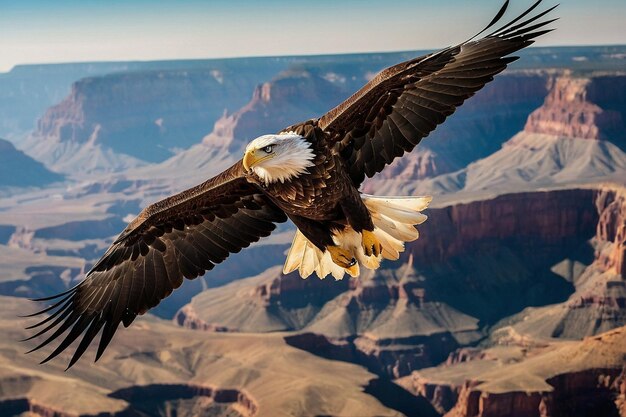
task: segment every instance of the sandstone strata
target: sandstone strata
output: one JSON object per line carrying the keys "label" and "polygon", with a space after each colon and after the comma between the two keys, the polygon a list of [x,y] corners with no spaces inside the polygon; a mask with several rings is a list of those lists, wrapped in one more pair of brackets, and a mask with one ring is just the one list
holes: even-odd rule
{"label": "sandstone strata", "polygon": [[266,73],[267,68],[261,68],[260,75],[245,73],[247,77],[240,77],[212,69],[204,68],[192,70],[175,70],[149,71],[85,78],[74,83],[70,93],[65,99],[48,109],[40,119],[26,146],[30,154],[61,171],[75,174],[78,167],[87,172],[116,171],[143,165],[146,161],[159,162],[174,155],[175,151],[186,148],[198,142],[210,131],[213,124],[226,109],[239,108],[246,100],[258,77]]}
{"label": "sandstone strata", "polygon": [[518,334],[520,338],[539,339],[555,337],[577,339],[598,334],[614,328],[626,325],[626,272],[624,268],[626,217],[626,194],[622,186],[603,186],[595,192],[594,200],[598,216],[595,234],[581,259],[571,255],[553,266],[551,270],[573,283],[575,291],[566,302],[540,308],[528,308],[497,326],[491,336],[494,341],[510,338],[510,334]]}
{"label": "sandstone strata", "polygon": [[516,349],[497,347],[485,351],[488,357],[478,358],[459,364],[447,364],[413,373],[412,378],[414,391],[429,400],[437,410],[448,417],[542,416],[617,416],[618,411],[623,405],[623,368],[624,364],[626,329],[623,327],[580,342],[562,342],[554,341],[549,345],[533,350]]}
{"label": "sandstone strata", "polygon": [[530,114],[524,129],[527,132],[596,140],[606,139],[613,140],[623,139],[625,127],[624,110],[626,103],[624,92],[626,88],[626,76],[604,76],[588,77],[574,76],[567,73],[552,80],[552,87],[542,106]]}
{"label": "sandstone strata", "polygon": [[596,203],[600,216],[597,228],[596,238],[601,242],[605,242],[611,247],[598,251],[596,263],[603,271],[612,272],[626,279],[626,189],[622,188],[616,190],[605,189],[601,191],[596,199]]}
{"label": "sandstone strata", "polygon": [[[536,107],[527,107],[520,123],[514,111],[530,104],[530,95],[508,111],[513,112],[506,117],[508,127],[497,126],[495,131],[508,134],[487,154],[478,156],[477,161],[467,165],[470,160],[459,166],[454,162],[456,152],[463,152],[466,158],[475,151],[463,148],[470,145],[482,149],[492,145],[484,143],[491,130],[480,129],[480,115],[506,113],[507,106],[496,110],[488,108],[489,104],[481,103],[482,94],[492,93],[488,86],[473,98],[432,135],[434,140],[426,139],[410,154],[395,162],[381,173],[365,183],[366,192],[392,195],[417,194],[441,195],[462,192],[466,193],[493,192],[507,193],[511,190],[534,190],[538,187],[573,186],[607,180],[622,182],[626,175],[626,96],[626,77],[623,73],[610,75],[602,74],[574,75],[568,72],[543,72],[544,78],[527,79],[528,87],[538,88],[538,80],[542,79],[546,89]],[[514,88],[516,72],[496,78],[493,84],[497,86],[498,79],[508,77],[506,87]],[[457,119],[460,123],[452,141],[437,137],[455,128]],[[459,144],[454,141],[464,137],[463,128],[472,138]],[[475,100],[481,108],[472,110],[471,105]],[[496,94],[493,104],[500,103]],[[464,111],[473,111],[468,116]]]}
{"label": "sandstone strata", "polygon": [[529,113],[540,105],[547,92],[549,74],[545,72],[533,72],[511,71],[500,75],[459,108],[446,121],[421,142],[414,151],[397,160],[375,177],[373,183],[368,189],[373,191],[380,187],[377,183],[392,180],[398,182],[417,181],[458,170],[470,163],[485,157],[498,150],[505,141],[522,129]]}
{"label": "sandstone strata", "polygon": [[[452,354],[445,363],[436,368],[415,372],[412,377],[414,393],[428,399],[437,410],[449,417],[489,416],[510,415],[516,416],[593,415],[616,416],[624,411],[624,366],[626,355],[626,301],[624,263],[625,195],[621,186],[604,186],[595,191],[593,198],[598,215],[595,236],[591,239],[594,249],[590,265],[578,269],[572,261],[560,263],[554,270],[575,284],[576,292],[564,303],[534,309],[530,308],[496,326],[491,335],[491,348],[460,350]],[[554,337],[565,339],[582,338],[591,335],[578,342],[558,342]]]}

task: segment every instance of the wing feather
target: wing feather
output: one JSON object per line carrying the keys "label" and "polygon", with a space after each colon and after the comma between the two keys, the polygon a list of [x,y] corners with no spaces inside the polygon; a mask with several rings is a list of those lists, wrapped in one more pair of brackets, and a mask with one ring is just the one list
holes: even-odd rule
{"label": "wing feather", "polygon": [[184,278],[192,279],[203,274],[228,257],[271,233],[277,223],[286,221],[286,214],[279,209],[254,185],[247,182],[240,161],[221,174],[200,185],[147,207],[120,235],[91,270],[83,281],[69,290],[55,296],[43,298],[39,301],[53,301],[52,305],[35,314],[50,314],[29,328],[44,327],[26,340],[46,336],[45,340],[30,351],[36,351],[59,338],[60,342],[42,362],[47,362],[68,348],[76,339],[80,341],[69,362],[68,368],[76,363],[99,333],[101,334],[96,355],[97,361],[110,343],[120,323],[128,327],[138,315],[143,314],[181,285]]}
{"label": "wing feather", "polygon": [[507,0],[487,27],[469,40],[458,45],[404,62],[384,70],[352,96],[318,120],[318,126],[327,134],[329,146],[345,158],[353,182],[358,186],[366,177],[371,177],[405,152],[409,152],[470,97],[518,57],[507,56],[533,43],[535,38],[551,30],[543,28],[557,19],[540,20],[556,7],[531,15],[543,0],[537,1],[521,14],[491,33],[477,40],[475,38],[498,23],[504,15],[508,5]]}

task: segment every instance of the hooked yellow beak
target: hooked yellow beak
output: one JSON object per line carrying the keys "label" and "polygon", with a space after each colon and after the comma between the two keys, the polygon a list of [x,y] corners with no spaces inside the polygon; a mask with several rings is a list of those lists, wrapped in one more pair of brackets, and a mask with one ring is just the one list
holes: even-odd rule
{"label": "hooked yellow beak", "polygon": [[245,171],[249,171],[251,167],[260,162],[267,159],[268,159],[274,156],[271,154],[267,154],[258,150],[252,150],[246,151],[246,152],[243,158],[243,164]]}

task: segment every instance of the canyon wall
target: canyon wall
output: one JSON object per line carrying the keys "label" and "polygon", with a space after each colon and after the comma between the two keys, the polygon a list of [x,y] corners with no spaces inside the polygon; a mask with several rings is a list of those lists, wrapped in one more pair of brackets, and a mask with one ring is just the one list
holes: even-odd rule
{"label": "canyon wall", "polygon": [[602,191],[598,196],[596,203],[600,217],[597,228],[596,238],[600,242],[604,242],[609,245],[598,251],[596,263],[604,271],[613,273],[626,279],[626,189],[622,188],[614,190],[607,189]]}
{"label": "canyon wall", "polygon": [[[591,240],[588,264],[584,265],[570,257],[556,265],[551,269],[574,284],[575,291],[566,302],[539,308],[528,308],[494,326],[488,342],[480,348],[456,350],[440,367],[416,372],[411,379],[415,394],[428,399],[437,410],[449,417],[516,415],[523,416],[558,416],[623,415],[623,372],[624,360],[623,343],[626,331],[626,273],[624,269],[626,218],[626,194],[622,186],[603,186],[595,190],[593,200],[598,214],[595,234]],[[545,381],[544,387],[526,380],[528,372],[540,374]],[[568,362],[565,367],[558,364],[564,357]],[[505,378],[518,378],[514,383],[506,382]],[[516,376],[517,369],[526,371]]]}
{"label": "canyon wall", "polygon": [[41,150],[54,143],[57,149],[64,144],[100,146],[118,153],[127,155],[142,161],[160,162],[173,155],[175,149],[186,148],[197,142],[210,131],[214,122],[225,110],[240,107],[257,81],[254,77],[239,77],[211,69],[204,70],[138,72],[83,79],[73,84],[71,92],[62,102],[48,109],[38,122],[37,127],[29,141],[28,151],[52,166],[65,155],[45,155]]}
{"label": "canyon wall", "polygon": [[624,267],[626,232],[626,193],[623,186],[601,186],[596,192],[594,199],[598,216],[595,233],[584,255],[573,252],[562,261],[554,264],[551,270],[573,284],[575,289],[565,302],[537,309],[528,308],[494,327],[491,337],[494,343],[499,343],[510,338],[512,334],[531,339],[552,338],[580,339],[626,325],[626,273]]}
{"label": "canyon wall", "polygon": [[501,243],[505,241],[518,243],[524,254],[539,259],[548,256],[549,251],[537,253],[536,247],[539,242],[556,250],[567,245],[572,239],[590,237],[597,223],[597,216],[593,205],[594,191],[590,189],[574,189],[559,191],[540,191],[501,195],[494,198],[466,203],[451,204],[445,208],[428,209],[429,220],[420,227],[422,237],[409,245],[410,252],[420,264],[442,261],[466,251],[479,241],[490,241]]}

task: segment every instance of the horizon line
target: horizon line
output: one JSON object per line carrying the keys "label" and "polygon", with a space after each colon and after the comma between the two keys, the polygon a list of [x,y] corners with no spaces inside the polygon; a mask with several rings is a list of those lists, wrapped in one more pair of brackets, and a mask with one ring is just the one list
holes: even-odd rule
{"label": "horizon line", "polygon": [[[17,68],[32,66],[58,66],[78,64],[86,65],[91,64],[112,64],[135,63],[149,63],[172,62],[225,60],[246,59],[277,58],[314,57],[335,56],[356,55],[379,54],[394,54],[414,52],[430,52],[440,50],[444,48],[437,48],[411,49],[406,50],[364,51],[299,54],[256,55],[219,56],[215,57],[166,58],[158,59],[104,60],[99,60],[44,62],[20,63],[13,65],[8,71],[0,71],[0,75],[9,74]],[[626,47],[626,43],[610,43],[606,44],[577,44],[533,45],[526,48],[526,50],[556,48],[575,48],[608,47]]]}

